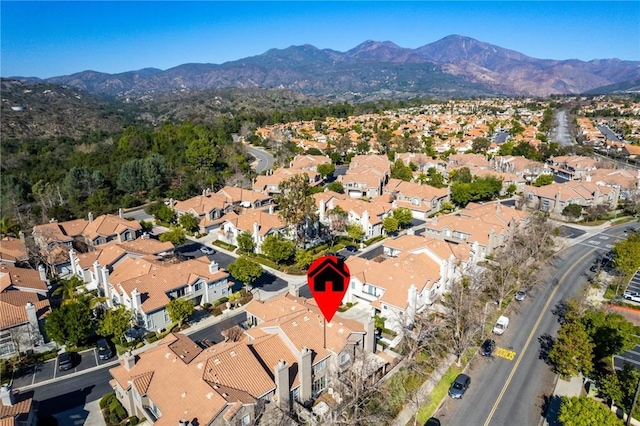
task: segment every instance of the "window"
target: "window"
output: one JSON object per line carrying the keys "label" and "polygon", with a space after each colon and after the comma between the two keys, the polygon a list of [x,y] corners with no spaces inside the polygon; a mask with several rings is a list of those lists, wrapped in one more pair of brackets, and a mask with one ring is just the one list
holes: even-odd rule
{"label": "window", "polygon": [[372,295],[377,297],[377,289],[375,286],[369,285],[368,284],[363,286],[363,292],[367,294]]}
{"label": "window", "polygon": [[146,328],[150,330],[154,328],[154,324],[153,319],[154,318],[150,317],[148,318],[147,319],[147,324]]}
{"label": "window", "polygon": [[210,290],[214,287],[214,284],[212,283],[208,283],[207,287],[209,291]]}
{"label": "window", "polygon": [[296,401],[300,402],[300,388],[298,387],[292,391],[292,398],[295,402]]}
{"label": "window", "polygon": [[343,353],[340,357],[340,365],[344,365],[346,363],[350,360],[350,354],[348,353]]}
{"label": "window", "polygon": [[15,343],[12,341],[11,332],[5,332],[0,334],[0,356],[7,355],[16,352]]}
{"label": "window", "polygon": [[250,414],[248,414],[241,418],[241,423],[243,426],[248,425],[249,425],[251,421]]}
{"label": "window", "polygon": [[323,360],[314,365],[314,373],[317,373],[324,370],[326,367],[326,359],[323,359]]}
{"label": "window", "polygon": [[170,318],[168,313],[165,309],[164,314],[164,318],[165,322],[169,322],[170,320]]}
{"label": "window", "polygon": [[196,283],[194,287],[194,291],[200,291],[202,288],[202,284],[203,283],[200,282]]}
{"label": "window", "polygon": [[420,200],[418,198],[414,198],[412,202],[413,205],[418,206],[420,204]]}
{"label": "window", "polygon": [[324,376],[314,381],[312,385],[312,389],[314,396],[316,396],[323,391],[326,387],[326,376]]}
{"label": "window", "polygon": [[135,387],[132,387],[133,394],[135,399],[138,401],[140,401],[140,395],[137,391]]}

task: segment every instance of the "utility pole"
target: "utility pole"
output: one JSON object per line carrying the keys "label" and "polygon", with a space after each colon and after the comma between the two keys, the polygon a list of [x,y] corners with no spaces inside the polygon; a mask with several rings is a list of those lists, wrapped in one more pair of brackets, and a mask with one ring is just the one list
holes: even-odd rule
{"label": "utility pole", "polygon": [[640,391],[640,380],[639,378],[637,385],[632,404],[630,411],[629,411],[627,419],[626,426],[630,426],[631,424],[631,420]]}

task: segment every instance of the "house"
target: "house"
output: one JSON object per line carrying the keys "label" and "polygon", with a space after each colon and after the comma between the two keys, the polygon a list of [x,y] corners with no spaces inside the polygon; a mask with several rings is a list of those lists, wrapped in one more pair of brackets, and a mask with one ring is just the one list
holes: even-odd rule
{"label": "house", "polygon": [[373,321],[366,327],[357,322],[336,317],[331,323],[325,324],[312,301],[287,294],[265,301],[251,301],[247,306],[247,316],[254,325],[237,341],[224,341],[203,349],[186,336],[178,333],[171,333],[155,347],[137,356],[126,355],[117,367],[109,370],[114,379],[110,383],[128,413],[157,424],[205,425],[255,424],[257,417],[277,408],[285,412],[306,410],[301,403],[311,403],[332,386],[333,375],[348,371],[358,353],[366,353],[377,361],[375,373],[384,374],[389,364],[386,358],[374,354]]}
{"label": "house", "polygon": [[110,273],[106,268],[101,268],[101,291],[109,307],[124,306],[135,314],[137,324],[149,331],[167,328],[172,323],[166,308],[171,300],[181,298],[192,301],[196,306],[214,302],[219,299],[230,295],[232,282],[228,280],[229,274],[224,270],[219,268],[215,261],[209,262],[205,257],[182,262],[164,261],[151,255],[140,258],[127,257],[117,264]]}
{"label": "house", "polygon": [[505,156],[495,156],[489,160],[491,170],[493,170],[504,173],[511,173],[525,179],[528,183],[535,181],[540,175],[553,173],[548,164],[526,159],[525,157]]}
{"label": "house", "polygon": [[126,258],[141,258],[146,256],[163,257],[172,255],[174,251],[174,247],[172,243],[168,242],[161,242],[157,240],[149,238],[138,238],[140,239],[123,243],[113,242],[106,244],[86,253],[80,253],[72,249],[69,252],[70,263],[69,266],[71,273],[82,279],[87,285],[87,290],[101,289],[110,272],[112,272],[119,263]]}
{"label": "house", "polygon": [[[345,225],[356,224],[361,226],[365,234],[365,239],[376,237],[384,234],[383,219],[392,214],[393,205],[385,201],[373,200],[369,202],[357,199],[345,198],[338,196],[324,197],[317,193],[315,199],[318,204],[318,215],[320,223],[327,225],[331,228],[335,225],[334,220],[346,221]],[[331,212],[338,207],[345,212],[345,218],[337,217]]]}
{"label": "house", "polygon": [[322,164],[331,164],[331,160],[328,156],[318,155],[310,155],[306,154],[304,155],[296,155],[290,163],[290,168],[293,169],[305,170],[314,172],[318,172],[318,166]]}
{"label": "house", "polygon": [[554,174],[555,175],[568,180],[579,180],[589,172],[597,169],[598,160],[593,158],[581,156],[559,156],[557,157],[551,157],[547,159],[547,163]]}
{"label": "house", "polygon": [[19,265],[28,263],[29,257],[23,234],[21,230],[20,234],[20,238],[15,238],[8,236],[2,237],[0,240],[0,263],[7,264],[15,266],[17,264]]}
{"label": "house", "polygon": [[319,173],[307,170],[295,169],[279,168],[266,175],[260,175],[256,177],[251,188],[255,191],[260,192],[272,196],[280,193],[279,184],[283,181],[287,180],[296,175],[306,175],[309,183],[312,187],[318,185],[321,181],[321,176]]}
{"label": "house", "polygon": [[37,404],[33,399],[34,391],[21,392],[17,390],[13,390],[11,384],[3,384],[0,388],[0,424],[3,426],[35,426],[37,423]]}
{"label": "house", "polygon": [[432,157],[422,153],[398,153],[395,158],[400,160],[407,166],[413,164],[417,167],[417,171],[425,173],[431,168],[436,168],[439,172],[443,172],[445,169],[438,160],[434,160]]}
{"label": "house", "polygon": [[225,242],[229,244],[238,245],[237,238],[241,233],[246,232],[252,236],[255,246],[255,253],[261,253],[261,249],[262,243],[267,236],[278,233],[287,238],[291,237],[285,224],[274,211],[272,204],[268,212],[257,210],[247,211],[242,214],[229,213],[225,218],[217,233],[217,239]]}
{"label": "house", "polygon": [[351,274],[351,281],[343,302],[363,303],[371,306],[375,313],[381,317],[386,318],[385,327],[399,332],[405,327],[414,323],[416,313],[425,309],[441,297],[445,289],[445,281],[440,273],[441,268],[431,257],[424,253],[405,253],[397,257],[384,260],[379,262],[358,257],[349,257],[346,262]]}
{"label": "house", "polygon": [[515,189],[514,193],[521,193],[525,188],[528,182],[525,178],[509,172],[501,172],[489,169],[471,167],[470,171],[472,175],[482,178],[494,177],[502,182],[502,187],[500,191],[500,195],[506,195],[512,185]]}
{"label": "house", "polygon": [[490,168],[490,163],[483,154],[455,154],[449,156],[447,162],[447,170],[455,169],[463,167],[467,167]]}
{"label": "house", "polygon": [[44,344],[42,333],[42,322],[44,318],[50,311],[50,306],[47,296],[49,283],[42,268],[38,271],[1,264],[0,269],[0,357],[10,356],[17,352],[24,352]]}
{"label": "house", "polygon": [[620,187],[620,199],[630,199],[636,194],[640,192],[640,171],[636,170],[620,169],[596,169],[587,173],[582,179],[584,182],[594,182],[601,186]]}
{"label": "house", "polygon": [[568,181],[563,183],[553,183],[549,185],[539,187],[529,186],[523,191],[523,199],[528,207],[534,209],[556,214],[561,214],[565,207],[570,204],[580,204],[583,208],[601,206],[612,209],[618,208],[617,207],[620,196],[620,187],[616,186],[603,186],[593,182]]}
{"label": "house", "polygon": [[367,197],[372,198],[382,195],[382,191],[390,176],[390,171],[391,163],[385,155],[356,155],[352,159],[345,175],[338,176],[338,181],[342,183],[347,194],[352,198],[358,198]]}
{"label": "house", "polygon": [[72,248],[75,239],[81,237],[83,231],[89,222],[84,219],[76,219],[69,221],[61,222],[53,221],[47,224],[39,225],[34,226],[32,233],[36,244],[43,253],[47,253],[56,247],[61,246],[68,249]]}
{"label": "house", "polygon": [[503,205],[499,202],[482,204],[469,203],[465,208],[453,214],[433,218],[425,224],[424,235],[430,238],[447,241],[458,244],[467,244],[471,250],[471,258],[474,263],[485,258],[489,254],[493,253],[496,248],[501,247],[512,237],[516,229],[528,223],[528,214],[524,212]]}
{"label": "house", "polygon": [[425,219],[443,209],[443,204],[450,200],[449,188],[437,188],[416,182],[408,182],[397,179],[390,179],[384,190],[385,194],[393,195],[395,208],[401,207],[410,209],[414,218],[421,219]]}

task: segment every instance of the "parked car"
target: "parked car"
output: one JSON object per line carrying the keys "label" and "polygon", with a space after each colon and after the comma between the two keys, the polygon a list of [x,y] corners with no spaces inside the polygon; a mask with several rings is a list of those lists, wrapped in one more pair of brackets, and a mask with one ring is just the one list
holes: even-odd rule
{"label": "parked car", "polygon": [[516,292],[515,296],[515,300],[518,301],[522,301],[525,299],[526,295],[526,291],[522,290],[520,290]]}
{"label": "parked car", "polygon": [[430,417],[424,425],[425,426],[441,426],[441,422],[436,418],[434,417]]}
{"label": "parked car", "polygon": [[211,255],[216,253],[216,251],[214,249],[204,246],[200,248],[200,250],[201,252],[207,255]]}
{"label": "parked car", "polygon": [[491,339],[486,339],[483,343],[480,348],[480,353],[484,356],[491,356],[493,352],[495,349],[495,341]]}
{"label": "parked car", "polygon": [[631,292],[627,291],[623,294],[623,298],[629,300],[636,302],[640,302],[640,293],[638,292]]}
{"label": "parked car", "polygon": [[340,253],[334,252],[327,252],[326,255],[328,256],[332,256],[337,257],[337,258],[342,260],[346,260],[346,256]]}
{"label": "parked car", "polygon": [[500,316],[495,325],[493,329],[493,333],[499,335],[503,334],[506,330],[509,324],[509,318],[505,316]]}
{"label": "parked car", "polygon": [[74,367],[74,354],[70,352],[63,352],[58,355],[58,367],[60,371],[65,371],[70,369]]}
{"label": "parked car", "polygon": [[347,245],[345,248],[345,250],[349,252],[354,253],[358,252],[358,248],[352,245]]}
{"label": "parked car", "polygon": [[103,360],[107,360],[113,357],[113,351],[110,344],[109,343],[106,338],[99,338],[96,345],[98,353],[99,359]]}
{"label": "parked car", "polygon": [[470,384],[470,377],[465,374],[459,374],[454,381],[451,386],[448,393],[451,398],[458,399],[462,398],[464,394],[468,388]]}

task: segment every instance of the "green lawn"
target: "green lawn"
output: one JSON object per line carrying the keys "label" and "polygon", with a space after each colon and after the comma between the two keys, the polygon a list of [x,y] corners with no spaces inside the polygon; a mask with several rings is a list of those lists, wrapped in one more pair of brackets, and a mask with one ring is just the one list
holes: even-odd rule
{"label": "green lawn", "polygon": [[[458,374],[462,372],[462,367],[458,367],[454,363],[446,372],[430,394],[429,402],[421,407],[418,413],[418,424],[424,424],[428,418],[430,418],[434,413],[436,409],[440,404],[443,399],[447,396],[448,390],[451,384],[455,379]],[[409,423],[413,426],[413,418]]]}

